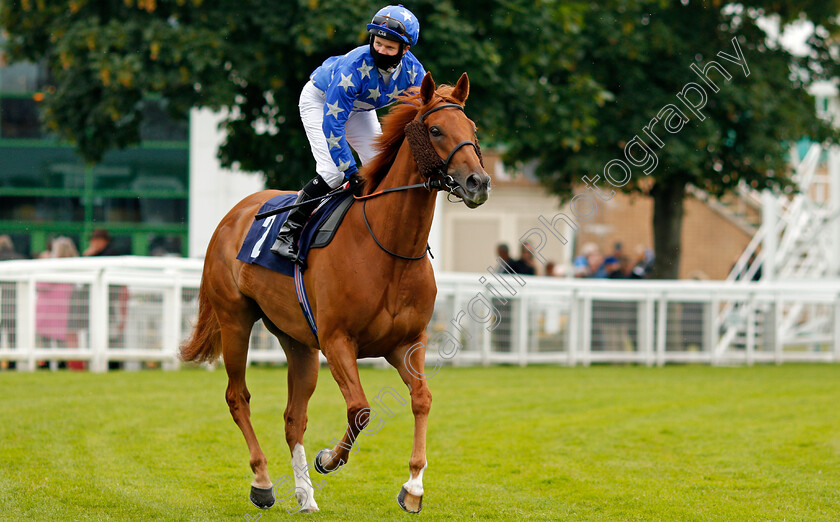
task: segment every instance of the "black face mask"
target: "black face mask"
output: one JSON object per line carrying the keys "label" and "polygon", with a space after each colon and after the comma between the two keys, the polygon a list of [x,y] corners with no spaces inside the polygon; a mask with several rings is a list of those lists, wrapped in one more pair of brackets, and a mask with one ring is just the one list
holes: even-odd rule
{"label": "black face mask", "polygon": [[374,40],[374,36],[371,36],[370,41],[370,53],[376,66],[380,69],[387,70],[396,66],[401,60],[403,56],[404,44],[401,42],[398,53],[392,56],[383,54],[376,51],[373,44]]}

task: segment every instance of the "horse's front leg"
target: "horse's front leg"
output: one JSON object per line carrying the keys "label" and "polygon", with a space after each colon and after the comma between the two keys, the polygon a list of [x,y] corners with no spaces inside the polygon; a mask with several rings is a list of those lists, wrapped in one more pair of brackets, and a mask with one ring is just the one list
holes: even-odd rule
{"label": "horse's front leg", "polygon": [[342,438],[332,449],[323,449],[315,456],[314,467],[320,474],[327,474],[336,470],[347,462],[351,449],[355,452],[358,448],[355,443],[359,433],[368,423],[370,416],[370,408],[359,379],[355,347],[345,336],[336,340],[324,341],[322,350],[328,362],[331,372],[341,391],[346,401],[348,423]]}
{"label": "horse's front leg", "polygon": [[397,369],[401,377],[408,387],[411,395],[412,411],[415,418],[413,449],[409,463],[410,473],[409,479],[403,486],[397,497],[400,507],[409,512],[418,513],[422,509],[423,485],[423,474],[427,467],[426,452],[426,442],[427,420],[430,409],[432,397],[425,379],[424,371],[426,335],[424,333],[417,343],[400,347],[387,356],[388,362]]}

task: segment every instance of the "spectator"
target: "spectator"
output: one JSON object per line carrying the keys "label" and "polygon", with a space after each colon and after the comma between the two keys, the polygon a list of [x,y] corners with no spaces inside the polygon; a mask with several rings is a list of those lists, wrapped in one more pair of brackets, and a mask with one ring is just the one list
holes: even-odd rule
{"label": "spectator", "polygon": [[23,256],[16,251],[13,243],[9,235],[2,235],[0,238],[0,261],[4,260],[23,259]]}
{"label": "spectator", "polygon": [[536,265],[534,256],[531,250],[530,244],[526,242],[522,244],[521,253],[521,257],[516,263],[515,271],[520,274],[527,275],[536,275]]}
{"label": "spectator", "polygon": [[61,236],[52,241],[51,248],[51,257],[55,258],[79,257],[79,253],[72,239],[68,237]]}
{"label": "spectator", "polygon": [[648,277],[652,271],[655,260],[655,257],[652,250],[641,245],[637,245],[636,250],[637,260],[632,272],[632,278],[639,279]]}
{"label": "spectator", "polygon": [[609,256],[605,261],[604,265],[606,273],[608,278],[613,279],[620,279],[625,277],[622,271],[622,259],[626,259],[626,256],[617,257],[613,256]]}
{"label": "spectator", "polygon": [[[497,246],[497,257],[515,271],[517,270],[515,266],[516,262],[510,257],[508,244],[502,243]],[[498,273],[504,273],[506,272],[505,268],[501,262],[497,266],[495,271]]]}
{"label": "spectator", "polygon": [[581,247],[580,254],[573,259],[574,276],[580,278],[590,277],[591,275],[588,259],[590,255],[599,252],[599,248],[595,243],[586,243]]}
{"label": "spectator", "polygon": [[112,244],[112,236],[106,229],[96,229],[93,232],[89,241],[89,247],[81,254],[84,256],[109,256],[122,255]]}
{"label": "spectator", "polygon": [[[37,295],[35,319],[36,323],[36,332],[48,347],[76,347],[75,334],[68,331],[71,302],[71,296],[75,285],[67,283],[38,282],[36,286]],[[80,254],[71,239],[66,237],[58,237],[51,242],[51,258],[76,257]],[[51,360],[50,369],[56,369],[60,366]],[[47,364],[43,362],[38,365],[43,366]]]}
{"label": "spectator", "polygon": [[601,254],[600,250],[596,250],[587,255],[587,265],[588,275],[585,277],[594,278],[607,278],[608,274],[606,268],[604,256]]}
{"label": "spectator", "polygon": [[[512,346],[511,311],[511,301],[500,299],[494,297],[490,300],[499,314],[499,322],[493,331],[491,337],[491,343],[494,351],[499,352],[509,352]],[[508,264],[507,265],[511,271],[518,272],[517,265],[518,263],[510,257],[508,244],[502,243],[497,246],[497,257],[501,260],[494,271],[500,274],[504,274],[509,273],[504,264]]]}
{"label": "spectator", "polygon": [[621,257],[623,257],[622,242],[614,242],[613,252],[605,258],[605,264],[610,265],[617,265],[620,261]]}
{"label": "spectator", "polygon": [[619,260],[619,269],[618,273],[613,277],[624,279],[629,279],[633,278],[633,274],[634,264],[629,256],[623,255]]}

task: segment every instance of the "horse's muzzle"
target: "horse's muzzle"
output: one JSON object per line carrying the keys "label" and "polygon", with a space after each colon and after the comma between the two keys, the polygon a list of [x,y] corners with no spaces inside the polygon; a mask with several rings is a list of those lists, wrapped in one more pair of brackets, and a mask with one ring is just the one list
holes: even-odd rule
{"label": "horse's muzzle", "polygon": [[485,202],[488,198],[491,187],[491,181],[490,176],[483,172],[481,173],[473,173],[466,177],[463,182],[459,183],[454,193],[463,199],[465,204],[470,208],[476,208]]}

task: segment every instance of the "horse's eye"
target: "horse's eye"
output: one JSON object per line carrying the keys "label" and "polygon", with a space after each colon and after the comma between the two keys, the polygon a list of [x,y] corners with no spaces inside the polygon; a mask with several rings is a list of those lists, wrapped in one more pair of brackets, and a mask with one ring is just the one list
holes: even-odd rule
{"label": "horse's eye", "polygon": [[431,126],[429,130],[431,136],[435,137],[439,137],[442,136],[442,133],[438,126]]}

